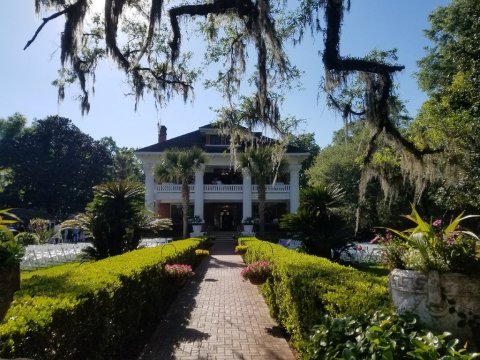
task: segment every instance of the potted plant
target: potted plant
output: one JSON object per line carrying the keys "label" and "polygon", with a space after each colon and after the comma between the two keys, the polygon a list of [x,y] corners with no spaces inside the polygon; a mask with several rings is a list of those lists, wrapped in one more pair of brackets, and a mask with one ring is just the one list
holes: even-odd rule
{"label": "potted plant", "polygon": [[257,261],[252,263],[251,263],[241,271],[241,275],[245,280],[249,280],[252,284],[256,285],[260,285],[264,283],[268,278],[271,274],[272,270],[271,265],[268,261]]}
{"label": "potted plant", "polygon": [[0,210],[0,321],[3,319],[13,299],[13,295],[20,287],[20,262],[24,254],[24,248],[22,244],[15,240],[13,235],[7,225],[15,223],[20,220],[6,210]]}
{"label": "potted plant", "polygon": [[209,256],[210,254],[208,250],[202,249],[199,249],[195,250],[195,255],[200,257]]}
{"label": "potted plant", "polygon": [[382,256],[392,270],[389,279],[389,289],[394,303],[399,313],[411,312],[417,315],[422,324],[433,330],[450,332],[461,339],[473,341],[480,346],[480,261],[477,251],[478,236],[459,227],[461,221],[475,216],[462,217],[462,213],[445,227],[440,219],[430,222],[424,220],[413,207],[412,215],[405,216],[417,226],[403,231],[389,229],[385,237],[373,239],[382,243]]}
{"label": "potted plant", "polygon": [[196,215],[190,219],[190,223],[192,224],[193,231],[191,235],[192,236],[198,236],[201,234],[202,228],[203,220],[200,216]]}
{"label": "potted plant", "polygon": [[242,220],[243,230],[244,228],[243,234],[248,235],[253,234],[253,230],[254,220],[252,217],[246,217],[246,218]]}
{"label": "potted plant", "polygon": [[183,286],[190,277],[194,276],[195,273],[193,271],[191,265],[183,264],[167,264],[164,266],[164,270],[168,277],[172,278],[179,286]]}

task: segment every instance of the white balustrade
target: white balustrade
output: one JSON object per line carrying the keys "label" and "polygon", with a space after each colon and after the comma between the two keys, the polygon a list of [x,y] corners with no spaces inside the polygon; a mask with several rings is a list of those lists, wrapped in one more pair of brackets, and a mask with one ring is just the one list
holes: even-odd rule
{"label": "white balustrade", "polygon": [[[278,193],[289,192],[290,190],[290,185],[286,184],[276,184],[274,185],[266,185],[266,192],[269,193]],[[258,192],[258,185],[252,185],[252,192]]]}
{"label": "white balustrade", "polygon": [[[243,184],[209,184],[203,186],[205,193],[241,193],[243,190]],[[156,184],[156,193],[181,193],[181,184]],[[290,190],[290,184],[277,184],[273,185],[269,184],[266,188],[267,193],[288,193]],[[252,192],[258,192],[258,185],[252,185]],[[195,185],[189,185],[190,191],[191,193],[195,192]]]}
{"label": "white balustrade", "polygon": [[[161,192],[163,193],[168,192],[173,193],[177,193],[181,192],[182,185],[180,184],[156,184],[156,192]],[[195,190],[195,186],[193,185],[189,185],[190,192],[194,192]]]}
{"label": "white balustrade", "polygon": [[241,193],[243,188],[243,184],[207,184],[209,185],[204,185],[204,192],[208,193],[217,192],[225,192],[229,193],[233,192],[237,192]]}

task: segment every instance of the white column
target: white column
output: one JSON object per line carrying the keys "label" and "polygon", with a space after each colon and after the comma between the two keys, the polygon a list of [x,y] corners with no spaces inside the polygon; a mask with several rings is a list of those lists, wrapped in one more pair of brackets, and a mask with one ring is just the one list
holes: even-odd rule
{"label": "white column", "polygon": [[249,170],[247,169],[242,169],[243,177],[243,216],[242,220],[252,216],[252,194],[251,175]]}
{"label": "white column", "polygon": [[202,164],[199,168],[195,170],[195,179],[194,202],[194,215],[197,215],[204,219],[204,179],[205,165]]}
{"label": "white column", "polygon": [[145,196],[145,203],[146,209],[151,211],[155,211],[154,207],[155,195],[155,184],[153,174],[153,162],[149,161],[143,161],[143,165],[145,176],[145,185],[146,189]]}
{"label": "white column", "polygon": [[299,172],[301,168],[301,165],[297,164],[291,164],[289,165],[290,177],[290,213],[296,213],[298,209],[299,205]]}

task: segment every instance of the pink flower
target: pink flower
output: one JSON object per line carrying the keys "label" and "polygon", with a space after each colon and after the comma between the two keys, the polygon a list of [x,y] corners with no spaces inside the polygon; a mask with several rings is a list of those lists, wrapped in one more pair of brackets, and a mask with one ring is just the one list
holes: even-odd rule
{"label": "pink flower", "polygon": [[431,224],[435,227],[438,227],[442,225],[442,220],[440,219],[438,219],[436,220]]}
{"label": "pink flower", "polygon": [[364,248],[360,245],[357,245],[356,248],[357,251],[362,251],[363,249]]}

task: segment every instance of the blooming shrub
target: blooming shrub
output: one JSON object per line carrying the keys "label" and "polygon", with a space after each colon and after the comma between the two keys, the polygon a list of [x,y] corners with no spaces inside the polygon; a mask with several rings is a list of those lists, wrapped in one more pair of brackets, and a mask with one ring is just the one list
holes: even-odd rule
{"label": "blooming shrub", "polygon": [[192,265],[180,264],[171,264],[173,265],[166,264],[164,268],[166,272],[170,277],[175,278],[186,278],[191,277],[195,274],[192,269]]}
{"label": "blooming shrub", "polygon": [[267,261],[257,261],[250,264],[245,268],[241,271],[241,275],[244,279],[259,278],[264,278],[268,277],[271,273],[272,271],[271,264]]}

